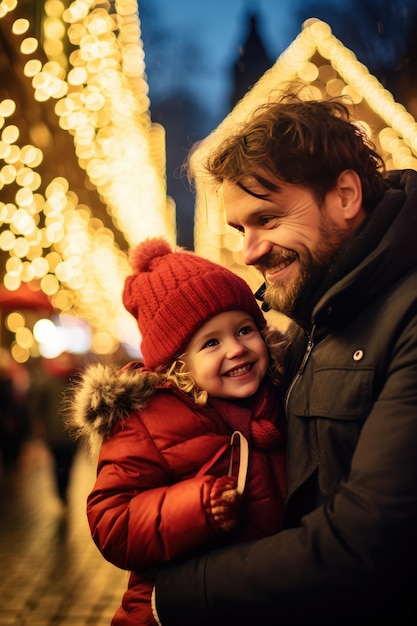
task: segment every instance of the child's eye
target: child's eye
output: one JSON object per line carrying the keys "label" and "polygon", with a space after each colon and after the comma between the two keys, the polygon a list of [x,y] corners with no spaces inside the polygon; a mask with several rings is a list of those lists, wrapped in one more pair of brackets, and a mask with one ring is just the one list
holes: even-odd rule
{"label": "child's eye", "polygon": [[203,346],[202,347],[203,349],[208,347],[212,347],[219,344],[218,340],[213,338],[205,342]]}
{"label": "child's eye", "polygon": [[238,334],[241,335],[246,335],[252,332],[254,332],[255,329],[253,327],[249,326],[245,326],[240,329]]}

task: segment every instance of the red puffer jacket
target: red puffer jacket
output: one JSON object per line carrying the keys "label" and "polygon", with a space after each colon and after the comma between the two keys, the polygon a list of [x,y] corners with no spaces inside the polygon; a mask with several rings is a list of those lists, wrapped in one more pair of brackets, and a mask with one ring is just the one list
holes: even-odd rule
{"label": "red puffer jacket", "polygon": [[[249,468],[243,500],[242,521],[233,531],[225,533],[214,524],[210,511],[210,493],[216,478],[227,474],[230,456],[227,446],[233,431],[225,401],[215,408],[198,406],[184,394],[171,386],[155,387],[152,374],[132,366],[120,372],[103,365],[90,366],[73,396],[70,426],[88,439],[92,449],[100,447],[96,482],[88,498],[87,513],[93,539],[106,559],[120,568],[132,571],[122,603],[112,622],[113,626],[154,625],[150,603],[155,567],[177,557],[187,555],[211,544],[250,539],[274,534],[281,528],[286,486],[284,436],[271,447],[256,448],[250,441]],[[238,417],[249,438],[252,412],[244,406]],[[216,458],[222,447],[225,451]],[[267,401],[272,404],[273,395]]]}

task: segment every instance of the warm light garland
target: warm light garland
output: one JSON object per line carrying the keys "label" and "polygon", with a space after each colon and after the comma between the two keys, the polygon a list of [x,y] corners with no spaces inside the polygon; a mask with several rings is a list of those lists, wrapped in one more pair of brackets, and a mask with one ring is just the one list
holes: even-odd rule
{"label": "warm light garland", "polygon": [[[137,0],[119,0],[111,2],[76,0],[66,8],[61,0],[46,0],[44,4],[43,48],[49,62],[43,63],[35,57],[40,43],[35,38],[26,36],[30,25],[29,20],[20,18],[13,23],[12,33],[22,39],[20,45],[21,54],[29,57],[24,67],[24,74],[32,83],[35,99],[39,102],[56,99],[55,109],[61,127],[72,135],[79,164],[97,190],[116,226],[123,234],[128,244],[134,246],[148,236],[164,235],[175,244],[175,204],[166,195],[165,164],[165,135],[163,127],[151,122]],[[64,177],[43,181],[35,168],[43,161],[43,151],[35,145],[19,146],[19,129],[12,121],[18,104],[9,99],[0,103],[0,159],[5,163],[0,169],[0,187],[13,184],[20,187],[13,203],[0,203],[0,248],[10,255],[3,282],[9,290],[16,290],[21,283],[35,281],[50,299],[56,310],[73,313],[87,320],[93,329],[93,348],[100,352],[113,351],[120,342],[139,345],[137,325],[121,304],[121,289],[129,268],[127,254],[118,248],[113,235],[92,213],[90,208],[81,204]],[[34,347],[20,328],[15,337],[21,362],[27,359]],[[4,0],[0,5],[0,18],[17,8],[17,0]],[[45,129],[33,129],[32,135],[45,144]],[[64,51],[66,36],[74,49],[68,59]]]}

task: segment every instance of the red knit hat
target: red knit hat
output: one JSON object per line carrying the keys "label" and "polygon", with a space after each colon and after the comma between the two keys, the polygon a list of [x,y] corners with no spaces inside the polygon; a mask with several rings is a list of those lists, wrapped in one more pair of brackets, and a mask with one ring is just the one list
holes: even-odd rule
{"label": "red knit hat", "polygon": [[167,241],[162,238],[145,239],[131,254],[131,264],[135,273],[126,278],[123,294],[123,303],[127,310],[136,318],[142,338],[141,350],[145,364],[149,369],[168,364],[185,351],[185,347],[199,327],[216,314],[230,310],[244,311],[250,314],[259,328],[263,328],[267,323],[247,283],[233,272],[191,252],[180,249],[173,251]]}

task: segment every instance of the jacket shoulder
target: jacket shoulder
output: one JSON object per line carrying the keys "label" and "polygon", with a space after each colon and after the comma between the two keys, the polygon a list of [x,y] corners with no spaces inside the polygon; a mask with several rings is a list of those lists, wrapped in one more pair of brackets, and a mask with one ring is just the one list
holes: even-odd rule
{"label": "jacket shoulder", "polygon": [[103,440],[110,436],[116,423],[125,419],[134,411],[144,408],[154,394],[160,378],[154,373],[134,367],[126,367],[120,370],[115,366],[98,363],[87,367],[66,395],[64,409],[66,426],[74,439],[80,439],[86,444],[92,454],[96,453],[100,447]]}

